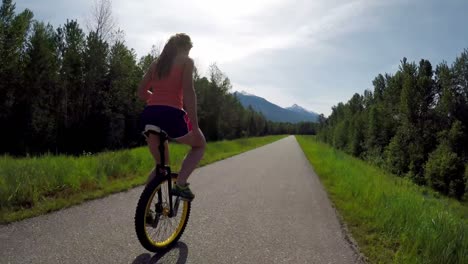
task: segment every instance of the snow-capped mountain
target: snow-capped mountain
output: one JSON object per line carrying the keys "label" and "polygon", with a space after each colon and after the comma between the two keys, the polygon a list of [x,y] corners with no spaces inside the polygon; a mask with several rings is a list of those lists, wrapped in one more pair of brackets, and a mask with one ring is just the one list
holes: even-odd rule
{"label": "snow-capped mountain", "polygon": [[300,113],[304,113],[308,114],[307,113],[311,114],[318,115],[318,114],[312,111],[310,111],[296,104],[291,105],[293,106],[287,107],[286,108],[286,109],[296,112]]}
{"label": "snow-capped mountain", "polygon": [[283,108],[270,102],[263,98],[241,91],[243,92],[235,92],[234,94],[239,100],[244,107],[252,106],[252,108],[259,112],[262,112],[267,119],[272,121],[279,122],[289,122],[293,123],[304,122],[317,122],[318,118],[318,114],[314,112],[307,110],[300,106],[296,104],[292,106],[287,108]]}

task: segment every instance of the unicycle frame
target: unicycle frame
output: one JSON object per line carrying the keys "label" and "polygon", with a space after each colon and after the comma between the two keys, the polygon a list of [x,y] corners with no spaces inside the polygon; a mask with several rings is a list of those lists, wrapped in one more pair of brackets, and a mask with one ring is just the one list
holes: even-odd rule
{"label": "unicycle frame", "polygon": [[[166,163],[165,156],[165,142],[168,141],[168,137],[166,133],[162,131],[158,133],[153,131],[149,132],[159,136],[160,142],[158,149],[160,153],[161,164],[156,164],[156,175],[155,179],[158,178],[166,178],[168,183],[169,205],[169,218],[176,216],[177,215],[173,213],[177,211],[180,198],[178,196],[175,203],[176,207],[174,208],[173,198],[171,194],[172,186],[172,179],[173,175],[171,171],[170,166],[165,164]],[[158,192],[158,203],[162,205],[162,191],[161,188]]]}
{"label": "unicycle frame", "polygon": [[[173,181],[177,178],[177,174],[171,172],[170,166],[166,165],[166,159],[165,146],[166,141],[169,139],[167,134],[163,131],[150,131],[149,133],[159,136],[159,145],[158,149],[161,158],[159,166],[157,163],[154,173],[156,175],[146,185],[138,201],[135,216],[135,229],[138,239],[143,247],[149,251],[156,252],[165,250],[173,246],[180,238],[186,227],[189,218],[191,206],[191,202],[183,199],[181,197],[172,195],[172,189]],[[162,240],[152,238],[148,232],[152,228],[166,228],[160,225],[160,220],[167,221],[167,219],[178,217],[179,214],[181,215],[180,220],[175,219],[175,230]],[[179,213],[179,204],[184,209]],[[149,213],[154,205],[154,213]],[[166,187],[168,196],[165,196],[165,189]],[[154,234],[158,235],[158,231]],[[147,222],[148,219],[152,222]],[[167,181],[167,188],[165,185]]]}

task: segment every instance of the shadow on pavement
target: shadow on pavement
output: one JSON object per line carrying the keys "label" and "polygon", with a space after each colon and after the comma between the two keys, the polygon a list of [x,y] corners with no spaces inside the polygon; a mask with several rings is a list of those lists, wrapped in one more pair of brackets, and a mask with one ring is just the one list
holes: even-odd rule
{"label": "shadow on pavement", "polygon": [[[185,264],[187,260],[188,254],[188,248],[186,244],[182,242],[177,242],[174,247],[171,248],[166,251],[157,253],[151,257],[151,254],[147,253],[144,253],[136,257],[132,264],[153,264],[162,263],[158,261],[160,261],[164,256],[164,263]],[[175,258],[177,250],[178,252],[178,258]],[[169,259],[173,259],[172,261]]]}

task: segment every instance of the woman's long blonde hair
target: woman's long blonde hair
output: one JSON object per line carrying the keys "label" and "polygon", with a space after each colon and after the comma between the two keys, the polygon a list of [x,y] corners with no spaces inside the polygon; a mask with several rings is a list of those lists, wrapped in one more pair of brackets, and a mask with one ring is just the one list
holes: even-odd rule
{"label": "woman's long blonde hair", "polygon": [[156,73],[159,79],[166,77],[169,73],[171,69],[174,59],[177,54],[178,49],[189,49],[193,46],[190,38],[187,34],[183,33],[179,33],[170,37],[164,47],[162,52],[157,60],[156,65]]}

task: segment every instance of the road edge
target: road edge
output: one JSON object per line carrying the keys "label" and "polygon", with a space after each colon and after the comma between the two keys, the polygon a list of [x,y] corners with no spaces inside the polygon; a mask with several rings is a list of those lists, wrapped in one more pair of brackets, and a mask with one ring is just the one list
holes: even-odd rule
{"label": "road edge", "polygon": [[[368,258],[360,251],[359,246],[355,239],[353,237],[346,223],[336,207],[327,190],[320,179],[320,177],[317,177],[322,187],[325,192],[330,203],[337,217],[340,227],[341,233],[343,234],[344,238],[350,247],[354,254],[355,258],[355,264],[368,264]],[[300,148],[307,162],[316,175],[319,176],[316,172],[312,163],[308,159],[302,147],[297,140],[296,135],[294,135],[294,139]]]}

